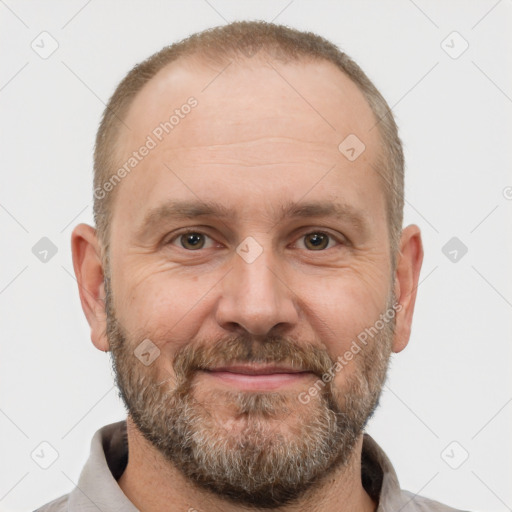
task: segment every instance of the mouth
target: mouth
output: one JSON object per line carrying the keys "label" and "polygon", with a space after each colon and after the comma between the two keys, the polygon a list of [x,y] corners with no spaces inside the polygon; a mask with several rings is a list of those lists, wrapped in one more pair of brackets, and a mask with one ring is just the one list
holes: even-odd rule
{"label": "mouth", "polygon": [[286,386],[295,385],[312,376],[312,372],[302,370],[286,366],[264,365],[252,365],[235,365],[212,368],[202,371],[208,378],[213,380],[218,383],[245,390],[252,390],[267,391],[281,388]]}

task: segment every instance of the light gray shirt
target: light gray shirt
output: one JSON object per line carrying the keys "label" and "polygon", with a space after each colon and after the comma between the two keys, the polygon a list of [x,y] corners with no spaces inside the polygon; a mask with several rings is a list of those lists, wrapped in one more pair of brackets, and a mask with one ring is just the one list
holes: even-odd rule
{"label": "light gray shirt", "polygon": [[[69,493],[39,508],[36,512],[107,512],[138,512],[137,508],[130,502],[117,483],[126,466],[128,458],[128,446],[125,420],[105,426],[97,431],[92,439],[90,455],[81,473],[77,486]],[[362,452],[362,482],[369,495],[379,504],[376,512],[462,512],[437,502],[400,489],[396,474],[389,460],[383,451],[369,435],[365,433]]]}

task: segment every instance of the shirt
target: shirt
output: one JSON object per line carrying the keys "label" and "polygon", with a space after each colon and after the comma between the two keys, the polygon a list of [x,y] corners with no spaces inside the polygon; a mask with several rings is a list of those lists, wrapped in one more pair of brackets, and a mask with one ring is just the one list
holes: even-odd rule
{"label": "shirt", "polygon": [[[126,430],[126,420],[101,427],[92,438],[90,455],[82,471],[75,489],[69,493],[39,508],[35,512],[104,512],[139,512],[122,491],[117,482],[126,467],[128,459],[128,444]],[[400,489],[396,474],[388,457],[371,436],[364,433],[361,463],[362,471],[362,482],[366,491],[378,505],[377,512],[462,512],[427,498]]]}

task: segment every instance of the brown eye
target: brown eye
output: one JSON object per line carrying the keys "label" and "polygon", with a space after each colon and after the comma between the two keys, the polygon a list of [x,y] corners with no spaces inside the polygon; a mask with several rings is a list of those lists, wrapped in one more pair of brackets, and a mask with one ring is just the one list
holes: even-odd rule
{"label": "brown eye", "polygon": [[180,243],[183,248],[191,250],[195,250],[203,248],[205,244],[205,235],[198,233],[185,233],[180,236]]}
{"label": "brown eye", "polygon": [[318,232],[316,233],[311,233],[304,236],[304,243],[306,248],[312,250],[322,250],[326,248],[329,244],[330,238],[328,234]]}

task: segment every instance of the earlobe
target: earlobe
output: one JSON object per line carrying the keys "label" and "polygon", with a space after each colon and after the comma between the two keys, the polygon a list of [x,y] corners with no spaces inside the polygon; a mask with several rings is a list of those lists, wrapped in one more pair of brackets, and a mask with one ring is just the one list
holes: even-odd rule
{"label": "earlobe", "polygon": [[104,276],[104,271],[101,259],[101,248],[94,228],[86,224],[79,224],[73,231],[71,239],[73,262],[74,269],[78,285],[80,298],[83,310],[91,329],[91,339],[93,343],[99,350],[108,351],[109,346],[106,334],[106,322]]}
{"label": "earlobe", "polygon": [[420,230],[417,225],[410,225],[402,231],[400,246],[400,251],[397,257],[397,264],[395,274],[395,296],[397,301],[401,307],[396,316],[395,335],[393,346],[393,352],[399,352],[407,346],[410,337],[412,321],[421,267],[423,259],[423,249]]}

